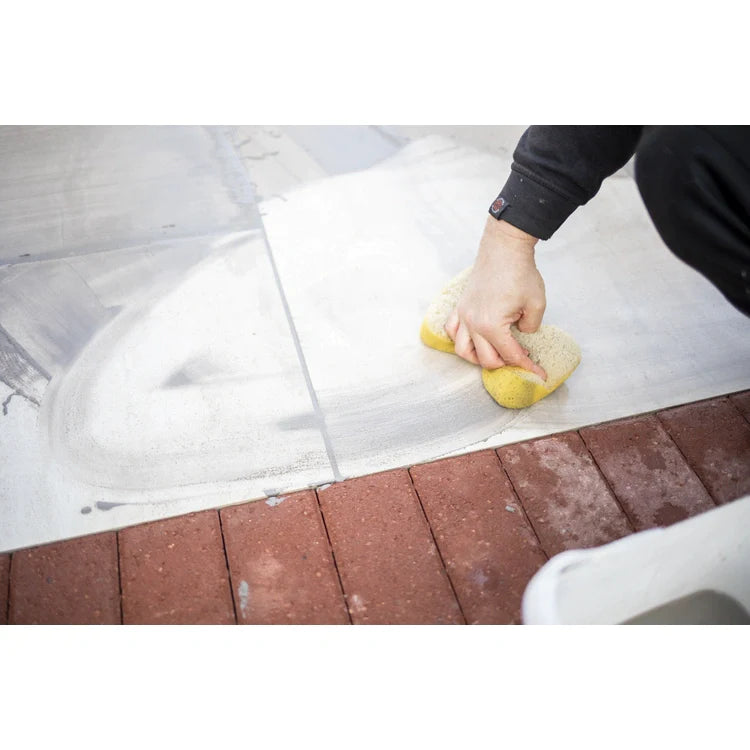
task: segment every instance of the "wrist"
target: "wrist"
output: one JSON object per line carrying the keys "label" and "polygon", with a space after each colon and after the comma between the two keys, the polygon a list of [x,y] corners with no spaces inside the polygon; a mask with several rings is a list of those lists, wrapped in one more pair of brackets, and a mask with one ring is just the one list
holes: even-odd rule
{"label": "wrist", "polygon": [[538,239],[526,233],[509,223],[489,217],[479,246],[478,259],[491,261],[493,257],[500,256],[528,259],[533,263],[536,243]]}
{"label": "wrist", "polygon": [[485,227],[485,233],[511,241],[517,244],[529,246],[533,249],[538,241],[538,238],[534,237],[504,220],[498,220],[490,216],[487,219]]}

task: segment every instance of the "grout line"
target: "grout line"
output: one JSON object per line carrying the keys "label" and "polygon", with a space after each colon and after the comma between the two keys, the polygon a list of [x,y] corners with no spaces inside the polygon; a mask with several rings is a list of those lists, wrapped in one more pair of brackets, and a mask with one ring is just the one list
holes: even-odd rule
{"label": "grout line", "polygon": [[124,625],[123,600],[123,593],[122,578],[121,565],[120,548],[119,531],[115,531],[116,552],[117,558],[117,570],[119,594],[120,625]]}
{"label": "grout line", "polygon": [[722,504],[714,495],[704,481],[696,469],[682,450],[678,442],[672,434],[667,424],[660,416],[660,412],[655,412],[654,415],[681,456],[706,491],[709,497],[717,507],[721,506]]}
{"label": "grout line", "polygon": [[343,476],[340,474],[325,418],[317,397],[296,327],[281,281],[270,244],[267,237],[264,226],[263,235],[268,257],[272,267],[278,291],[283,305],[294,344],[310,397],[324,443],[335,481],[338,482],[343,480]]}
{"label": "grout line", "polygon": [[[253,201],[251,210],[259,222],[266,249],[267,256],[272,269],[278,293],[280,297],[295,348],[324,443],[335,481],[340,482],[344,477],[340,474],[324,414],[320,406],[301,344],[298,333],[285,292],[262,217],[257,203]],[[230,140],[224,133],[217,131],[217,137],[225,142],[225,148],[228,154],[235,158],[241,174],[246,182],[246,188],[250,194],[255,195],[254,187],[244,164],[237,155],[236,150]]]}
{"label": "grout line", "polygon": [[239,623],[237,612],[237,608],[234,594],[234,590],[226,545],[220,508],[216,510],[218,518],[225,562],[230,592],[234,613],[235,624]]}
{"label": "grout line", "polygon": [[407,473],[413,491],[416,497],[437,552],[439,559],[447,578],[452,593],[459,609],[460,614],[463,620],[464,624],[469,624],[465,614],[445,561],[436,537],[413,479],[410,468],[407,468]]}
{"label": "grout line", "polygon": [[612,495],[617,505],[623,513],[629,526],[634,533],[638,531],[635,521],[630,515],[620,499],[612,485],[599,464],[580,430],[576,431],[581,440],[596,469]]}
{"label": "grout line", "polygon": [[352,616],[349,608],[348,599],[344,589],[342,578],[340,573],[333,546],[328,529],[317,488],[313,488],[316,500],[317,507],[321,518],[329,549],[333,562],[347,616],[350,624],[353,624]]}
{"label": "grout line", "polygon": [[547,560],[549,560],[550,556],[543,544],[531,518],[528,513],[522,500],[520,493],[515,486],[506,468],[505,467],[499,454],[499,449],[494,449],[493,451],[500,465],[500,467],[507,479],[513,493],[532,532],[537,540],[540,549]]}

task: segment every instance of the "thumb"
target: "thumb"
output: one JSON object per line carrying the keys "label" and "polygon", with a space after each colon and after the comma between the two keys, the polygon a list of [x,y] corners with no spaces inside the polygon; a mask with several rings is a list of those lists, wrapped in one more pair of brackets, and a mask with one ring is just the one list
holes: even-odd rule
{"label": "thumb", "polygon": [[545,309],[545,305],[530,305],[524,309],[522,316],[517,322],[517,327],[519,331],[526,333],[533,333],[537,331],[541,325]]}

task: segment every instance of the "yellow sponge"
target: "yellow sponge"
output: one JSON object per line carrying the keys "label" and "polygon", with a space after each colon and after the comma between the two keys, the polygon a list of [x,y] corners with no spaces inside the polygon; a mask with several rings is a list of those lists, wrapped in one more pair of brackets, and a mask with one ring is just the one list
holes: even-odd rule
{"label": "yellow sponge", "polygon": [[[531,372],[515,366],[507,366],[493,370],[482,369],[482,380],[485,387],[495,401],[504,407],[517,409],[527,407],[553,392],[568,378],[580,363],[581,355],[580,349],[571,336],[555,326],[543,324],[536,333],[522,333],[515,326],[511,326],[511,333],[522,346],[529,351],[529,358],[544,369],[548,376],[546,382]],[[454,353],[454,345],[444,328],[446,321],[458,302],[468,279],[470,267],[451,280],[429,307],[420,329],[421,340],[428,346],[443,352]]]}

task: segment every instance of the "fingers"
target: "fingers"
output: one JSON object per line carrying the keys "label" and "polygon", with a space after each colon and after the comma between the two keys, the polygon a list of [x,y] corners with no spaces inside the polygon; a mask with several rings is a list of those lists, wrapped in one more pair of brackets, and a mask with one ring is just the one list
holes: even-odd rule
{"label": "fingers", "polygon": [[449,317],[445,325],[446,332],[454,342],[454,349],[456,354],[470,362],[490,370],[497,369],[506,365],[514,365],[535,373],[544,380],[548,379],[545,370],[534,363],[529,357],[529,353],[510,333],[509,327],[491,340],[475,332],[471,334],[467,325],[460,320],[455,309]]}
{"label": "fingers", "polygon": [[444,326],[444,328],[449,337],[455,342],[456,335],[459,324],[459,318],[457,310],[458,309],[454,309],[449,316]]}
{"label": "fingers", "polygon": [[485,338],[475,332],[472,336],[478,362],[483,368],[490,369],[496,369],[504,366],[506,363],[493,346]]}
{"label": "fingers", "polygon": [[529,358],[528,353],[512,335],[509,328],[505,330],[505,334],[491,342],[494,347],[506,364],[520,367],[536,374],[543,380],[547,380],[547,373],[538,365],[537,365]]}
{"label": "fingers", "polygon": [[456,354],[469,361],[488,369],[495,369],[504,366],[505,362],[497,353],[493,346],[488,341],[478,334],[471,335],[467,326],[459,321],[458,317],[454,312],[455,318],[448,321],[445,325],[445,330],[454,341],[454,349]]}
{"label": "fingers", "polygon": [[457,355],[475,364],[479,363],[472,339],[465,324],[459,323],[454,341],[454,348]]}

